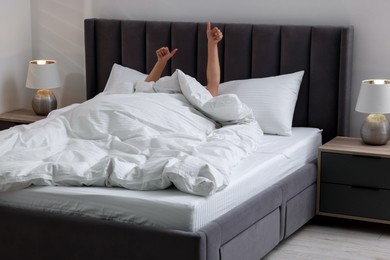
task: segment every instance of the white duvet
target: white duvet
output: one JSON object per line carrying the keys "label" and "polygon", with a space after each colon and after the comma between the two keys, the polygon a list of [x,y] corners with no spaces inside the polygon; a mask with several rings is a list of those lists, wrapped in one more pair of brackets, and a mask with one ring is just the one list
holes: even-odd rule
{"label": "white duvet", "polygon": [[[164,93],[163,89],[156,93],[108,94],[103,93],[88,101],[52,115],[45,119],[32,124],[19,126],[0,132],[0,191],[21,189],[33,185],[72,185],[116,186],[137,190],[151,190],[164,189],[172,185],[184,192],[198,195],[207,196],[228,186],[231,169],[243,158],[255,150],[262,132],[249,110],[233,96],[205,100],[197,92],[199,86],[192,78],[179,71],[170,80],[181,88],[177,93]],[[230,113],[222,113],[222,120],[215,121],[221,113],[221,103]]]}

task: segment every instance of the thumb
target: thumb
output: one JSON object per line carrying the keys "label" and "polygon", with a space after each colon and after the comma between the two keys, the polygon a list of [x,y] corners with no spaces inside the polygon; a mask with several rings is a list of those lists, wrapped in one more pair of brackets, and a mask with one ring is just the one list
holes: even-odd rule
{"label": "thumb", "polygon": [[208,21],[207,26],[207,31],[210,31],[211,29],[211,23],[212,22]]}

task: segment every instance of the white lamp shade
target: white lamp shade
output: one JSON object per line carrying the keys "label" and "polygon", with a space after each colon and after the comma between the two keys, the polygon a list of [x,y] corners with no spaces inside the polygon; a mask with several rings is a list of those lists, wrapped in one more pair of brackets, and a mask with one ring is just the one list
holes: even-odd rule
{"label": "white lamp shade", "polygon": [[362,82],[357,102],[356,107],[356,111],[364,113],[377,114],[381,114],[390,113],[390,80],[376,80],[366,80],[362,81]]}
{"label": "white lamp shade", "polygon": [[37,89],[50,89],[60,87],[61,85],[58,68],[56,61],[52,60],[34,60],[29,62],[28,73],[26,83],[26,88]]}

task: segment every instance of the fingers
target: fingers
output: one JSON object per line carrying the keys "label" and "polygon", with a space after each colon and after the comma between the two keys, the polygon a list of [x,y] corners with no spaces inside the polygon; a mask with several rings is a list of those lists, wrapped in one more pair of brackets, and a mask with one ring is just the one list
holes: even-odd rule
{"label": "fingers", "polygon": [[171,58],[171,57],[179,50],[176,48],[170,52],[168,47],[163,47],[159,48],[156,52],[156,56],[157,54],[158,59],[164,59],[166,60]]}
{"label": "fingers", "polygon": [[162,57],[168,54],[169,54],[169,48],[167,47],[162,47],[156,51],[156,53],[158,57]]}
{"label": "fingers", "polygon": [[167,52],[169,51],[167,47],[162,47],[156,51],[157,56],[160,58],[166,55]]}
{"label": "fingers", "polygon": [[213,36],[214,40],[221,40],[223,36],[221,31],[216,27],[215,27],[213,31]]}
{"label": "fingers", "polygon": [[223,34],[222,33],[218,27],[215,27],[211,28],[211,22],[207,22],[207,38],[212,41],[214,42],[218,42],[223,38]]}
{"label": "fingers", "polygon": [[211,32],[211,36],[214,41],[219,41],[223,38],[223,34],[222,33],[218,27],[214,27]]}

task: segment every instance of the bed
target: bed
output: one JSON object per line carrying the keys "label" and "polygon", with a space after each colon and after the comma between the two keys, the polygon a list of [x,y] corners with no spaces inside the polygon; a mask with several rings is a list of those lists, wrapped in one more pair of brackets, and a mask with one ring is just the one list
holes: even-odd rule
{"label": "bed", "polygon": [[[36,186],[11,194],[0,194],[0,200],[7,200],[12,205],[0,204],[0,223],[1,227],[0,244],[2,256],[6,259],[174,259],[260,259],[275,247],[279,242],[288,237],[315,215],[316,163],[313,150],[300,163],[280,172],[288,174],[264,184],[260,192],[247,195],[214,218],[194,221],[192,215],[184,216],[184,225],[180,228],[162,224],[158,226],[130,224],[125,221],[113,221],[109,218],[99,218],[58,212],[35,208],[12,207],[13,201],[35,201],[32,195],[44,197],[55,194],[59,197],[75,196],[74,202],[82,204],[83,187],[74,188],[79,194],[66,194],[71,189],[64,189],[64,193],[57,193],[60,187],[46,187],[39,196],[32,192]],[[222,81],[226,83],[253,78],[262,78],[304,71],[293,118],[293,137],[312,143],[312,148],[336,136],[348,134],[353,29],[348,27],[258,25],[248,24],[216,24],[225,34],[220,46]],[[155,61],[155,50],[161,46],[177,47],[184,55],[175,57],[167,66],[165,75],[170,75],[179,69],[197,79],[200,83],[205,84],[206,52],[205,23],[106,20],[102,19],[86,19],[85,26],[86,78],[88,99],[92,99],[104,91],[114,63],[144,73],[149,72]],[[294,140],[294,145],[285,144],[282,157],[279,152],[265,154],[280,165],[288,165],[285,159],[303,153],[299,142]],[[168,189],[175,197],[176,201],[168,211],[175,212],[175,206],[186,199],[173,189]],[[235,169],[238,176],[244,167],[255,168],[257,164],[254,159],[250,164],[248,160]],[[202,208],[205,213],[224,203],[215,200],[213,206],[207,205]],[[96,201],[105,201],[98,189],[94,189]],[[272,139],[277,136],[266,136],[265,144]],[[158,191],[157,197],[167,196],[163,191]],[[156,219],[163,222],[164,215],[157,215]],[[149,211],[160,207],[152,203]],[[267,162],[260,166],[267,170]],[[266,147],[267,151],[273,150],[271,146]],[[225,194],[235,193],[227,190]]]}

